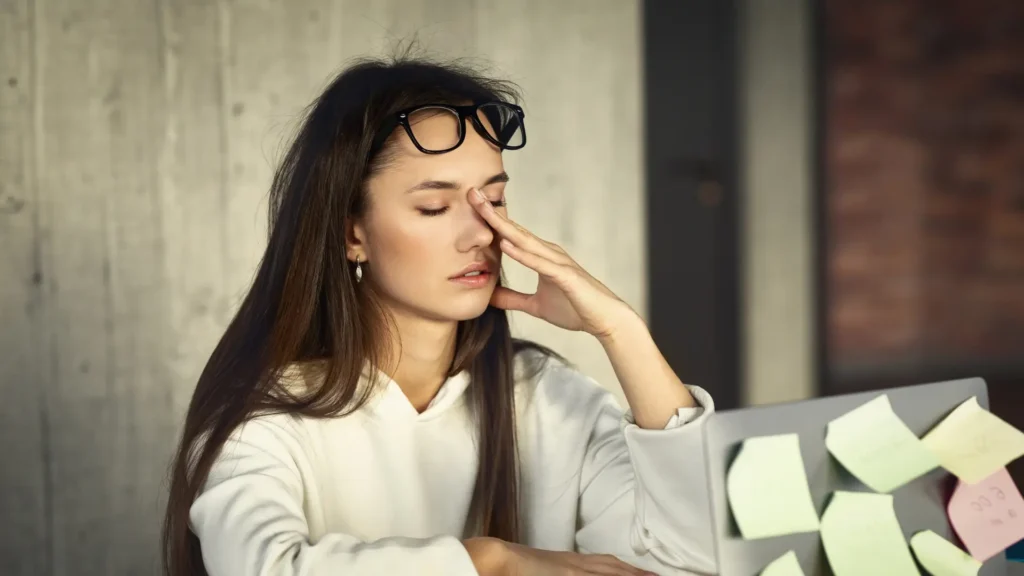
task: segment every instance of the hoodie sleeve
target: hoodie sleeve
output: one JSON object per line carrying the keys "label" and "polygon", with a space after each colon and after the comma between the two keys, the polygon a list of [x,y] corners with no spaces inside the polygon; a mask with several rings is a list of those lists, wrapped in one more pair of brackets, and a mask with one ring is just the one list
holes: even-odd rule
{"label": "hoodie sleeve", "polygon": [[316,574],[343,574],[347,576],[365,576],[385,574],[432,574],[451,576],[478,576],[466,549],[458,538],[447,536],[422,539],[395,537],[365,542],[347,534],[330,533],[312,542],[303,506],[304,492],[299,462],[302,458],[296,431],[281,420],[257,418],[247,422],[231,435],[215,461],[204,487],[190,509],[190,526],[200,541],[204,564],[210,576],[221,576],[245,574],[269,576],[304,576]]}
{"label": "hoodie sleeve", "polygon": [[613,395],[602,390],[584,456],[578,510],[577,549],[582,552],[614,554],[629,563],[664,576],[672,574],[714,574],[716,570],[712,524],[703,450],[703,422],[714,410],[713,400],[705,390],[695,386],[687,386],[699,406],[679,409],[663,430],[642,429],[634,423],[631,413],[624,413]]}

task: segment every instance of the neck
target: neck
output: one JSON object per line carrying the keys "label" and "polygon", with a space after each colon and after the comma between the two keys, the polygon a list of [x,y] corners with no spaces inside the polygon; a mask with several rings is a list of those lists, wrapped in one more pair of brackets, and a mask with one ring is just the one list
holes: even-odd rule
{"label": "neck", "polygon": [[437,321],[397,313],[393,313],[397,331],[394,335],[391,348],[394,352],[388,375],[395,381],[417,411],[423,412],[448,377],[448,372],[454,357],[457,323],[453,321]]}

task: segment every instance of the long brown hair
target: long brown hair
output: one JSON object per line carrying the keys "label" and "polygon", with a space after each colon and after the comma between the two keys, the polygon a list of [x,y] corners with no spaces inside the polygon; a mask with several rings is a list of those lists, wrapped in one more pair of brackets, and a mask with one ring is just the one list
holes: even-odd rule
{"label": "long brown hair", "polygon": [[[345,224],[363,214],[367,208],[366,180],[393,160],[393,147],[369,157],[376,127],[400,109],[427,103],[460,103],[467,100],[518,101],[518,90],[510,83],[485,77],[458,63],[443,64],[403,56],[390,60],[362,60],[343,70],[307,108],[295,138],[272,180],[269,207],[269,242],[249,291],[204,368],[193,394],[170,475],[170,491],[163,529],[163,568],[168,576],[205,574],[198,538],[189,530],[189,511],[220,449],[234,429],[257,412],[290,413],[319,418],[344,416],[360,408],[374,390],[358,384],[366,362],[374,372],[388,360],[391,323],[368,281],[355,284],[352,265],[346,258]],[[555,353],[538,345],[512,338],[505,312],[490,306],[479,318],[459,323],[451,375],[467,369],[472,380],[466,394],[478,426],[480,462],[467,523],[470,533],[516,542],[520,537],[513,364],[516,354],[527,347],[541,351],[542,360]],[[300,395],[283,387],[279,381],[287,366],[307,361],[320,367],[317,383]]]}

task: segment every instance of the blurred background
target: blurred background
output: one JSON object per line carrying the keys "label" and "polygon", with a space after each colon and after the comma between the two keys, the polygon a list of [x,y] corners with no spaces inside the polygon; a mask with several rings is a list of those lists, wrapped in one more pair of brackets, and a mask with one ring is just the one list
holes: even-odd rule
{"label": "blurred background", "polygon": [[[412,37],[434,58],[465,57],[523,87],[530,144],[506,156],[511,216],[561,246],[645,316],[661,348],[684,380],[710,389],[722,409],[970,376],[987,378],[994,412],[1024,429],[1024,3],[1016,0],[291,0],[0,0],[0,519],[0,573],[7,575],[156,574],[166,470],[188,400],[202,367],[248,285],[265,244],[268,181],[302,109],[351,57],[382,54]],[[552,346],[621,397],[613,372],[596,341],[516,315],[515,332]],[[510,262],[511,285],[532,290],[532,275]]]}

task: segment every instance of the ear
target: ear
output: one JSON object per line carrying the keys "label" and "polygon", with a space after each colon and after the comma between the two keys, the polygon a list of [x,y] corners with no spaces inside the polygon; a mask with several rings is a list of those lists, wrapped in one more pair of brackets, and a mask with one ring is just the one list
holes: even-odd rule
{"label": "ear", "polygon": [[347,259],[353,262],[365,262],[369,260],[366,230],[362,222],[356,219],[349,219],[346,223],[345,227],[346,255]]}

